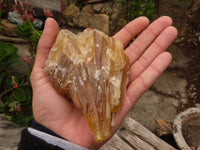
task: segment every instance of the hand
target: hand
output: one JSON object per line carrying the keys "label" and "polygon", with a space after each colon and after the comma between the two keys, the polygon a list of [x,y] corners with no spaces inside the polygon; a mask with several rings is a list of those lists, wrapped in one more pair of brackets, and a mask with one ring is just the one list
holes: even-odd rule
{"label": "hand", "polygon": [[[117,113],[116,122],[112,131],[113,135],[117,130],[125,117],[139,97],[151,86],[156,79],[167,67],[171,61],[171,56],[168,52],[164,52],[166,49],[177,36],[177,30],[172,26],[172,20],[168,17],[161,17],[148,26],[149,22],[147,18],[141,17],[134,20],[128,24],[113,37],[119,39],[120,39],[125,48],[131,40],[137,36],[138,36],[125,50],[125,54],[130,58],[130,81],[127,88],[125,100],[121,111]],[[44,71],[45,63],[52,45],[59,30],[58,25],[54,19],[50,18],[46,20],[44,31],[38,45],[35,63],[31,76],[31,80],[33,91],[33,113],[36,121],[53,131],[64,138],[76,144],[89,148],[96,148],[100,146],[100,144],[95,142],[94,138],[81,111],[73,106],[73,103],[57,93],[53,87]]]}

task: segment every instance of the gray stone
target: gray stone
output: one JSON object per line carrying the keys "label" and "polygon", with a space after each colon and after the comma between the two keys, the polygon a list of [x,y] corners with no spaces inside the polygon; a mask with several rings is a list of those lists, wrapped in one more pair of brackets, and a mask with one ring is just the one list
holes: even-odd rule
{"label": "gray stone", "polygon": [[[8,19],[11,23],[23,25],[23,20],[21,16],[18,12],[8,12]],[[43,21],[39,19],[35,18],[34,19],[33,23],[34,27],[38,28],[36,29],[41,29],[43,25]]]}
{"label": "gray stone", "polygon": [[27,0],[28,4],[33,8],[37,8],[41,10],[42,10],[46,7],[47,7],[51,10],[56,12],[60,12],[60,0],[44,0],[40,1],[36,0]]}
{"label": "gray stone", "polygon": [[175,97],[182,102],[185,103],[187,102],[186,87],[187,83],[186,79],[180,78],[175,74],[177,73],[172,73],[166,72],[162,74],[156,81],[153,86],[157,89],[156,90],[164,94],[165,95],[173,95],[171,96]]}
{"label": "gray stone", "polygon": [[39,19],[35,18],[33,22],[34,27],[38,29],[41,29],[43,25],[43,21]]}
{"label": "gray stone", "polygon": [[177,108],[183,103],[187,103],[187,99],[186,90],[187,83],[185,79],[178,77],[176,73],[174,72],[169,72],[165,71],[156,81],[153,85],[138,101],[133,108],[130,114],[131,117],[142,124],[150,130],[154,132],[156,131],[156,127],[155,119],[159,118],[164,120],[173,121],[173,120],[177,114]]}
{"label": "gray stone", "polygon": [[156,127],[155,119],[159,119],[158,118],[165,120],[173,121],[175,117],[177,114],[176,108],[173,105],[174,102],[177,102],[177,100],[173,98],[166,97],[157,94],[152,91],[149,90],[138,100],[129,114],[129,118],[130,117],[142,124],[144,126],[151,131],[155,133],[157,125]]}
{"label": "gray stone", "polygon": [[13,23],[23,25],[23,20],[21,16],[18,12],[8,12],[8,20]]}
{"label": "gray stone", "polygon": [[0,145],[0,149],[5,150],[16,150],[19,142],[19,140],[20,142],[21,132],[23,128],[19,128],[13,123],[7,120],[6,116],[4,114],[0,114],[0,142],[1,140]]}

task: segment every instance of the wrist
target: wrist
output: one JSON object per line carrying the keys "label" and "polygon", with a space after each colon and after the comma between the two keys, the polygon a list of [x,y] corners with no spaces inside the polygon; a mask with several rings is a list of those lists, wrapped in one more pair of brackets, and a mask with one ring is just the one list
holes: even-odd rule
{"label": "wrist", "polygon": [[31,127],[32,127],[32,128],[37,130],[48,134],[62,139],[67,140],[65,139],[51,130],[37,122],[38,121],[33,120]]}
{"label": "wrist", "polygon": [[70,148],[70,150],[89,150],[89,149],[78,145],[67,140],[62,137],[49,129],[41,124],[34,120],[33,120],[31,128],[28,128],[28,131],[33,135],[37,137],[46,141],[47,143],[55,145],[57,144],[58,147],[61,147],[65,149],[63,146],[64,145],[68,145]]}

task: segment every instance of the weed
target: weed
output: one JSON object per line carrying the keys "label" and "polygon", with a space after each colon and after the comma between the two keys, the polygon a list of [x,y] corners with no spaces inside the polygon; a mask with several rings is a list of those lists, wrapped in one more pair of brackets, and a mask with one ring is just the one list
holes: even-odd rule
{"label": "weed", "polygon": [[155,10],[155,5],[153,1],[154,0],[121,0],[120,2],[124,8],[125,6],[126,8],[126,18],[127,22],[128,22],[140,16],[145,16],[149,18],[151,20],[153,18]]}

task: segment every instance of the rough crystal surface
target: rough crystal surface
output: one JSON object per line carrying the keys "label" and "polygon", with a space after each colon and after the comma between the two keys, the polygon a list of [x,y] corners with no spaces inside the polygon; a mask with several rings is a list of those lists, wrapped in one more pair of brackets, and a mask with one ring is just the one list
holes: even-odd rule
{"label": "rough crystal surface", "polygon": [[96,141],[101,142],[108,138],[111,133],[111,129],[114,124],[115,117],[115,113],[120,110],[122,106],[129,75],[129,60],[123,51],[123,46],[120,40],[109,37],[102,32],[94,29],[89,29],[76,35],[67,30],[60,30],[49,54],[49,56],[46,62],[45,70],[57,91],[71,99],[77,108],[81,108],[89,126],[91,129]]}

